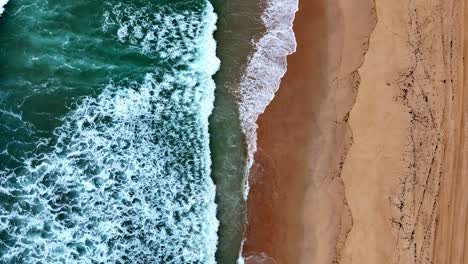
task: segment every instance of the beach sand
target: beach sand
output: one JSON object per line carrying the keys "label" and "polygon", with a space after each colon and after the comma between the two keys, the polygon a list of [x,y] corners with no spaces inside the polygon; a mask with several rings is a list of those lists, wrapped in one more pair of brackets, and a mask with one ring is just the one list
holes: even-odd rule
{"label": "beach sand", "polygon": [[251,190],[248,203],[248,225],[243,253],[248,263],[259,263],[260,257],[271,258],[278,264],[320,263],[466,263],[468,252],[467,239],[468,215],[468,166],[466,137],[468,132],[465,126],[468,94],[463,62],[465,34],[464,2],[460,0],[361,0],[357,1],[335,0],[302,0],[294,27],[298,43],[298,51],[288,58],[288,71],[275,98],[259,120],[259,148],[251,174]]}
{"label": "beach sand", "polygon": [[[466,182],[461,175],[467,175],[465,171],[460,171],[460,165],[453,162],[458,159],[462,160],[463,147],[459,134],[463,124],[460,105],[463,101],[463,32],[463,2],[455,0],[408,1],[400,0],[391,2],[376,0],[376,9],[378,22],[371,36],[369,47],[364,63],[359,70],[361,80],[355,104],[351,112],[349,121],[353,136],[353,143],[345,162],[342,173],[347,199],[352,213],[353,225],[342,252],[342,263],[467,263],[459,256],[452,258],[445,255],[464,242],[465,234],[463,224],[458,223],[459,233],[450,235],[445,229],[451,229],[459,220],[466,224],[466,213],[458,213],[466,210],[466,194],[451,192],[450,188],[467,188]],[[453,241],[454,245],[444,245],[443,241]]]}
{"label": "beach sand", "polygon": [[465,16],[458,14],[461,36],[453,45],[455,50],[460,51],[457,53],[459,62],[463,67],[454,68],[459,71],[459,77],[454,80],[453,91],[453,100],[450,130],[447,140],[447,152],[453,155],[447,155],[446,161],[447,165],[444,169],[445,176],[441,185],[439,197],[440,197],[439,208],[437,214],[436,237],[435,244],[434,263],[465,263],[468,259],[468,209],[468,197],[467,193],[468,179],[468,132],[466,123],[468,120],[468,103],[468,62],[463,60],[459,53],[463,52],[463,59],[468,53],[468,19],[465,14],[468,14],[468,1],[465,1],[464,10],[462,3],[458,3],[455,6],[457,12],[464,12]]}
{"label": "beach sand", "polygon": [[[248,218],[247,237],[243,252],[246,257],[263,253],[272,258],[278,263],[330,263],[337,260],[337,251],[344,245],[336,241],[343,241],[351,225],[350,215],[346,205],[343,186],[340,176],[341,165],[350,142],[350,135],[347,123],[348,114],[353,104],[358,81],[356,70],[362,62],[371,30],[375,22],[372,11],[372,1],[363,0],[355,1],[354,5],[341,1],[312,0],[314,1],[301,1],[294,25],[298,45],[297,52],[288,58],[288,70],[274,99],[259,119],[258,142],[259,149],[255,156],[256,162],[251,173],[251,188],[248,204]],[[357,17],[352,17],[342,12],[343,8],[369,11]],[[344,30],[345,23],[349,31]],[[345,40],[349,45],[343,46]]]}

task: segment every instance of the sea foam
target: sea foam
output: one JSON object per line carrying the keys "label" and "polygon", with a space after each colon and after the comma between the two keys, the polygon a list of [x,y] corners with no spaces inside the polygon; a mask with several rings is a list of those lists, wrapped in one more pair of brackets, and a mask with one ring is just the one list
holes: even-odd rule
{"label": "sea foam", "polygon": [[9,0],[0,0],[0,16],[1,16],[5,9],[5,7]]}
{"label": "sea foam", "polygon": [[[298,11],[298,0],[270,0],[261,18],[266,28],[266,32],[254,45],[255,52],[251,55],[249,59],[240,83],[240,117],[242,129],[246,137],[248,154],[248,170],[254,162],[254,155],[257,149],[257,130],[258,126],[256,122],[259,116],[264,112],[266,108],[273,99],[275,94],[279,87],[281,79],[287,71],[287,56],[295,52],[297,45],[294,32],[292,27],[296,12]],[[246,184],[246,194],[248,193],[248,184]]]}
{"label": "sea foam", "polygon": [[219,67],[213,35],[217,18],[210,3],[206,3],[206,10],[199,12],[164,10],[158,13],[132,6],[113,6],[104,16],[105,23],[102,30],[115,34],[115,39],[124,46],[167,63],[177,61],[168,70],[156,69],[138,78],[111,81],[97,97],[83,97],[62,120],[62,125],[55,130],[50,144],[52,151],[36,153],[24,161],[24,167],[0,171],[0,229],[2,236],[0,263],[165,263],[169,264],[192,263],[215,264],[218,221],[216,217],[215,186],[211,179],[208,121],[213,106],[215,85],[212,76]]}
{"label": "sea foam", "polygon": [[[240,98],[239,104],[241,127],[246,138],[247,148],[247,164],[245,178],[244,199],[247,200],[249,191],[249,171],[254,162],[254,155],[257,149],[257,119],[262,114],[273,99],[276,92],[279,88],[281,80],[287,70],[287,56],[295,52],[297,47],[293,26],[295,15],[299,8],[299,4],[298,0],[270,0],[264,12],[261,17],[261,19],[266,28],[266,32],[254,44],[254,53],[250,56],[246,65],[245,71],[241,78],[239,93]],[[242,264],[246,261],[242,258],[242,250],[244,242],[242,240],[239,256],[238,264]]]}
{"label": "sea foam", "polygon": [[257,254],[251,255],[247,257],[237,264],[278,264],[274,259],[270,257],[265,253],[259,253],[261,254]]}

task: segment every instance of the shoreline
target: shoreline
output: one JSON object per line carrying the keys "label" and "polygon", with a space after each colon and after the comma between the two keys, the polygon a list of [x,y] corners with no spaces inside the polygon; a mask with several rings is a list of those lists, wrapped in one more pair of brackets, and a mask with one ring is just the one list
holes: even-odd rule
{"label": "shoreline", "polygon": [[[304,114],[313,114],[313,109],[302,108],[310,99],[316,97],[311,94],[299,94],[313,91],[298,83],[291,89],[296,89],[296,93],[292,93],[289,87],[298,78],[304,80],[309,72],[304,69],[312,67],[318,61],[322,61],[321,52],[325,50],[326,44],[322,39],[313,43],[314,47],[306,48],[304,38],[313,37],[313,31],[322,29],[323,13],[319,11],[314,14],[313,10],[324,9],[322,1],[310,1],[305,5],[306,1],[300,1],[293,28],[296,35],[297,48],[296,52],[288,57],[288,69],[274,98],[257,121],[258,127],[257,150],[254,163],[249,176],[250,188],[248,199],[248,222],[246,230],[246,238],[243,249],[243,256],[248,264],[260,262],[255,258],[271,259],[277,263],[299,263],[299,249],[302,248],[301,235],[303,228],[301,221],[302,204],[294,202],[302,201],[305,191],[302,187],[305,183],[305,179],[302,175],[288,179],[283,176],[286,170],[292,170],[301,173],[306,170],[303,162],[295,162],[304,151],[295,148],[298,143],[304,146],[309,139],[308,135],[311,130],[309,122],[302,122]],[[317,68],[310,80],[317,83],[323,82],[321,69]],[[289,134],[292,125],[297,129],[301,130],[301,136]],[[308,17],[315,14],[315,21],[307,26]],[[307,64],[301,62],[303,55],[310,57]],[[280,113],[285,105],[291,108],[285,113]],[[283,155],[287,160],[280,161]],[[294,147],[285,147],[293,143]],[[324,87],[320,83],[319,88]]]}
{"label": "shoreline", "polygon": [[[350,4],[343,0],[326,1],[322,0],[307,1],[301,0],[294,24],[294,29],[298,45],[296,53],[288,57],[288,69],[273,100],[258,120],[258,150],[255,155],[255,161],[250,174],[250,192],[248,202],[248,222],[242,256],[246,259],[246,264],[256,263],[263,258],[278,264],[295,263],[329,263],[339,260],[346,236],[352,224],[351,216],[348,208],[340,175],[342,163],[352,139],[347,122],[349,112],[353,104],[359,80],[356,71],[360,66],[367,47],[366,43],[375,19],[370,1],[361,0],[357,3]],[[366,15],[361,14],[363,10],[369,10]]]}
{"label": "shoreline", "polygon": [[468,201],[463,191],[468,184],[465,176],[468,166],[464,158],[467,154],[466,103],[466,63],[462,56],[467,53],[466,0],[436,0],[431,2],[400,0],[393,2],[362,0],[351,3],[345,0],[302,0],[294,24],[298,48],[296,53],[288,57],[288,70],[274,99],[258,120],[258,149],[250,175],[251,183],[248,205],[248,224],[243,253],[247,264],[263,263],[261,259],[280,264],[337,263],[347,264],[356,263],[462,263],[467,256],[466,225],[468,214],[459,208],[468,207]]}
{"label": "shoreline", "polygon": [[243,143],[244,137],[242,132],[239,118],[237,98],[234,92],[239,85],[243,67],[247,62],[248,56],[252,51],[250,40],[257,35],[262,26],[259,17],[263,10],[254,2],[247,2],[239,0],[230,1],[229,6],[222,0],[212,1],[218,16],[217,30],[214,34],[218,44],[216,53],[221,60],[221,68],[214,77],[217,87],[215,91],[215,107],[210,118],[210,141],[212,156],[212,177],[217,187],[216,197],[217,209],[217,217],[220,221],[220,226],[218,232],[218,243],[216,256],[219,263],[236,263],[239,257],[240,246],[243,236],[246,217],[246,204],[244,198],[244,183],[243,178],[245,173],[246,153]]}

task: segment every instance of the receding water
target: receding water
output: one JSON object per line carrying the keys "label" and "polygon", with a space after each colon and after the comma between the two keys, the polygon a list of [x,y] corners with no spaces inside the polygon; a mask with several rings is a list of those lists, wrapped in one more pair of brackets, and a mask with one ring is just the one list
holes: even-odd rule
{"label": "receding water", "polygon": [[[261,0],[255,1],[239,0],[227,1],[216,0],[214,5],[220,16],[216,37],[218,41],[218,55],[221,59],[222,65],[220,70],[215,77],[217,85],[215,107],[213,114],[210,120],[210,131],[213,139],[211,143],[213,155],[213,175],[218,189],[216,199],[219,206],[218,215],[220,222],[217,258],[220,263],[234,263],[239,254],[240,245],[244,237],[244,228],[246,221],[246,199],[248,195],[248,172],[254,161],[253,157],[256,150],[256,139],[257,119],[273,98],[287,67],[286,59],[287,55],[295,51],[296,45],[292,24],[298,5],[298,0]],[[256,257],[248,259],[256,262]]]}
{"label": "receding water", "polygon": [[239,99],[239,90],[240,80],[249,56],[254,52],[252,41],[264,31],[264,27],[260,20],[260,16],[263,9],[260,1],[240,0],[213,0],[213,4],[219,16],[218,28],[215,34],[218,44],[217,52],[221,62],[221,68],[215,76],[216,86],[216,93],[215,107],[210,120],[210,127],[213,167],[213,175],[217,188],[216,201],[218,205],[218,218],[220,221],[218,250],[216,256],[219,264],[236,263],[243,237],[244,227],[246,219],[246,205],[244,197],[247,160],[246,145],[240,124],[238,107]]}
{"label": "receding water", "polygon": [[[255,139],[250,132],[255,131],[255,119],[269,101],[285,68],[282,55],[293,43],[278,38],[291,35],[283,33],[282,20],[289,21],[293,0],[210,0],[133,0],[83,1],[55,0],[12,0],[0,18],[0,263],[52,264],[57,263],[170,263],[230,264],[237,261],[243,237],[246,218],[246,179]],[[275,48],[271,52],[266,48],[270,40]]]}

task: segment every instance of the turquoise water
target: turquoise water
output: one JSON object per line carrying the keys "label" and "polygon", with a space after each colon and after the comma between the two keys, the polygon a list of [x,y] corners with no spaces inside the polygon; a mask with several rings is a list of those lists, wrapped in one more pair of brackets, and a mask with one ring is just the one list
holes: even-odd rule
{"label": "turquoise water", "polygon": [[[213,175],[217,188],[216,200],[219,206],[217,215],[220,221],[218,250],[216,256],[220,263],[234,263],[239,253],[239,243],[242,248],[246,219],[246,201],[249,189],[248,183],[250,166],[254,164],[254,155],[257,149],[257,120],[272,100],[287,69],[287,56],[295,51],[296,43],[292,25],[298,6],[298,0],[262,0],[252,1],[236,0],[230,1],[214,0],[214,4],[219,15],[218,29],[215,34],[218,44],[218,54],[222,62],[220,71],[216,74],[215,79],[217,84],[215,108],[210,120],[211,143],[213,156]],[[246,260],[250,263],[262,263],[269,260],[257,251],[258,255],[253,255]],[[250,255],[254,252],[245,252]]]}
{"label": "turquoise water", "polygon": [[219,62],[215,55],[215,44],[212,34],[215,28],[216,17],[210,4],[206,0],[175,1],[164,0],[102,1],[16,0],[10,2],[0,22],[0,263],[215,263],[218,221],[216,217],[215,188],[211,176],[208,119],[213,107],[215,85],[212,76],[218,68]]}
{"label": "turquoise water", "polygon": [[212,157],[213,162],[212,169],[213,177],[217,187],[216,200],[218,207],[217,216],[220,222],[218,234],[219,239],[218,248],[216,256],[219,263],[236,263],[244,234],[244,227],[246,220],[245,182],[247,161],[246,144],[241,128],[239,117],[238,93],[241,77],[244,72],[244,67],[253,51],[252,39],[256,38],[265,29],[260,19],[263,8],[262,1],[230,0],[228,4],[223,0],[214,0],[213,4],[219,17],[215,37],[218,43],[217,54],[221,61],[221,68],[214,77],[217,86],[215,93],[216,97],[214,111],[210,118],[210,126]]}

